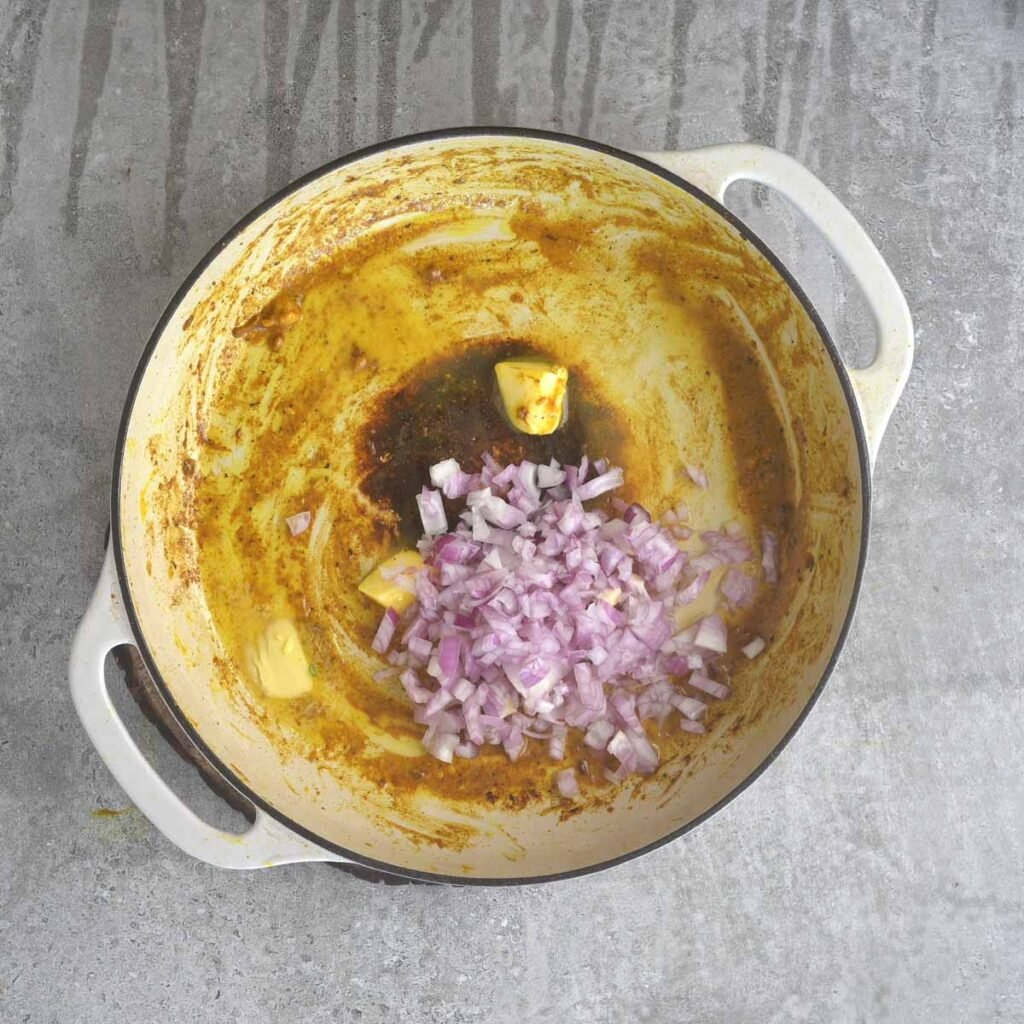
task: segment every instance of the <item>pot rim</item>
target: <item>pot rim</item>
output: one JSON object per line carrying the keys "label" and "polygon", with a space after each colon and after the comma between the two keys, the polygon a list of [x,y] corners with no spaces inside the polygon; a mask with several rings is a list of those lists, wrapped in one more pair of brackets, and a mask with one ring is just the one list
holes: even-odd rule
{"label": "pot rim", "polygon": [[[288,829],[316,845],[351,862],[388,874],[423,882],[475,886],[507,886],[537,884],[585,876],[630,861],[678,839],[717,813],[758,779],[786,747],[820,697],[835,668],[851,628],[866,564],[870,529],[871,473],[866,434],[849,374],[828,329],[798,282],[774,252],[741,220],[710,195],[670,171],[639,155],[573,134],[516,127],[465,126],[414,133],[361,148],[307,172],[260,202],[214,243],[186,277],[159,317],[141,354],[129,386],[115,444],[111,499],[111,534],[114,559],[124,606],[136,645],[160,695],[185,734],[228,783],[259,808]],[[244,229],[287,196],[324,175],[378,153],[437,140],[498,137],[537,139],[604,154],[644,169],[694,196],[727,221],[768,260],[797,298],[817,330],[837,374],[847,404],[855,435],[861,478],[861,538],[856,571],[846,615],[823,673],[796,719],[776,745],[746,777],[716,803],[691,821],[632,851],[584,867],[543,875],[495,878],[456,876],[401,867],[358,854],[303,827],[250,788],[213,752],[177,704],[148,647],[129,588],[120,527],[120,484],[128,431],[138,391],[152,355],[174,313],[214,258]]]}

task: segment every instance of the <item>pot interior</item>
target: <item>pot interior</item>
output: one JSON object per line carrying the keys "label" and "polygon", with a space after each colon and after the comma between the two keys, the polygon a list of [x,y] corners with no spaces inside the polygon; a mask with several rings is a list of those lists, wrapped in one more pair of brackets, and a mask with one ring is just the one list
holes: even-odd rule
{"label": "pot interior", "polygon": [[[471,879],[534,878],[580,870],[635,852],[690,824],[733,792],[771,755],[812,699],[848,618],[861,556],[863,489],[855,428],[837,368],[805,306],[770,260],[710,203],[645,167],[590,147],[547,138],[483,134],[409,141],[325,171],[252,218],[203,266],[164,320],[143,360],[125,428],[116,499],[124,583],[146,651],[170,703],[213,757],[264,806],[325,844],[400,870]],[[762,588],[755,609],[733,618],[735,638],[767,637],[767,651],[753,661],[729,651],[733,696],[711,707],[703,737],[664,729],[658,773],[614,787],[596,783],[573,805],[558,800],[550,784],[557,766],[539,748],[512,767],[498,751],[446,767],[423,752],[408,704],[394,680],[373,680],[382,663],[369,649],[380,611],[355,590],[365,572],[417,533],[414,500],[431,462],[452,455],[471,465],[485,449],[506,457],[607,458],[626,469],[625,496],[659,512],[684,500],[700,530],[738,521],[756,541],[766,525],[782,537],[780,584]],[[525,439],[503,425],[488,388],[496,358],[526,353],[556,360],[571,370],[568,427],[547,439]],[[253,652],[269,622],[294,622],[314,681],[297,699],[268,699],[254,679]],[[313,515],[308,533],[292,539],[284,518],[307,508]],[[711,486],[697,489],[684,471],[687,464],[703,466]]]}

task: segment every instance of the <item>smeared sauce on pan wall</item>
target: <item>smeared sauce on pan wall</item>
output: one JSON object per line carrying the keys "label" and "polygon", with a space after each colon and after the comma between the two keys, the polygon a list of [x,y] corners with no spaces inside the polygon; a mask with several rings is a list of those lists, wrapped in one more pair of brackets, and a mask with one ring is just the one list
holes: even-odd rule
{"label": "smeared sauce on pan wall", "polygon": [[[381,610],[355,590],[361,578],[384,557],[413,543],[420,532],[414,498],[433,462],[452,456],[474,469],[484,449],[501,459],[605,457],[626,469],[625,497],[645,503],[657,514],[681,499],[690,503],[693,524],[708,530],[737,517],[757,541],[762,524],[782,533],[785,578],[778,590],[767,589],[734,635],[770,635],[798,576],[801,561],[798,480],[776,395],[751,340],[714,289],[742,290],[744,267],[724,263],[697,222],[689,234],[656,233],[643,209],[598,222],[523,203],[513,211],[440,212],[404,217],[369,232],[309,279],[298,281],[242,323],[222,360],[197,463],[190,468],[200,577],[224,652],[222,684],[250,702],[274,740],[324,765],[352,766],[400,799],[418,793],[517,808],[540,800],[558,806],[550,781],[558,767],[538,742],[515,764],[498,748],[484,748],[477,759],[445,765],[424,754],[407,699],[396,681],[372,678],[382,663],[368,650]],[[570,367],[569,418],[563,429],[545,438],[518,434],[505,422],[494,388],[493,363],[522,354],[547,358]],[[268,700],[252,678],[251,651],[269,621],[295,621],[309,666],[310,692],[293,700]],[[674,730],[670,724],[655,738],[667,769],[698,756],[702,739]],[[704,464],[713,480],[709,492],[697,492],[681,467],[688,462]],[[306,509],[314,516],[310,530],[293,539],[283,519]],[[609,333],[609,308],[631,310],[631,330]],[[600,760],[576,742],[566,763],[584,760],[600,781]],[[585,787],[589,800],[601,800],[605,784]]]}

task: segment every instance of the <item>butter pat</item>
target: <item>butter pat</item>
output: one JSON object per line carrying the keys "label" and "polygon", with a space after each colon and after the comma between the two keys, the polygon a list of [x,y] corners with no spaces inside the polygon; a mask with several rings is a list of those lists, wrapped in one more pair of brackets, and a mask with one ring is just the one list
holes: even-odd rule
{"label": "butter pat", "polygon": [[556,431],[563,421],[568,372],[565,367],[535,360],[500,361],[494,368],[505,411],[514,427],[526,434],[547,435]]}
{"label": "butter pat", "polygon": [[360,584],[358,590],[385,608],[393,608],[398,614],[407,609],[415,600],[415,594],[411,589],[416,574],[424,565],[423,559],[417,551],[402,551],[379,564]]}
{"label": "butter pat", "polygon": [[296,698],[307,693],[312,689],[313,681],[310,669],[297,628],[292,620],[280,619],[271,623],[257,642],[250,655],[253,671],[260,686],[268,697],[284,699]]}

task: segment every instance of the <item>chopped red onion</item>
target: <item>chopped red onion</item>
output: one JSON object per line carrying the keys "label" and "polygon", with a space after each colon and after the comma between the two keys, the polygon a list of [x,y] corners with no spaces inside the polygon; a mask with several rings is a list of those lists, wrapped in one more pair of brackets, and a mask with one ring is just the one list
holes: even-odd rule
{"label": "chopped red onion", "polygon": [[766,646],[766,641],[760,637],[756,637],[751,641],[740,649],[747,658],[752,660],[762,653]]}
{"label": "chopped red onion", "polygon": [[424,531],[428,536],[432,536],[447,533],[448,524],[440,492],[424,487],[421,493],[416,496],[417,503]]}
{"label": "chopped red onion", "polygon": [[616,730],[614,724],[608,719],[600,719],[589,727],[584,738],[584,743],[596,750],[602,750],[606,748],[609,741]]}
{"label": "chopped red onion", "polygon": [[526,514],[520,509],[491,493],[489,487],[476,504],[486,521],[494,526],[507,530],[513,529],[526,521]]}
{"label": "chopped red onion", "polygon": [[310,511],[303,511],[286,518],[285,522],[292,536],[297,536],[305,532],[310,526],[312,517]]}
{"label": "chopped red onion", "polygon": [[706,728],[702,722],[692,720],[682,717],[679,721],[679,726],[680,730],[698,734],[702,734],[706,732]]}
{"label": "chopped red onion", "polygon": [[434,717],[456,703],[456,699],[448,690],[440,689],[433,693],[428,701],[424,710],[426,722],[429,724]]}
{"label": "chopped red onion", "polygon": [[565,481],[566,475],[554,460],[550,466],[541,465],[537,467],[537,483],[539,487],[545,489],[555,487],[561,484]]}
{"label": "chopped red onion", "polygon": [[700,595],[710,576],[710,572],[706,570],[699,573],[687,587],[679,593],[677,600],[679,604],[683,605],[691,603]]}
{"label": "chopped red onion", "polygon": [[778,583],[778,570],[777,566],[778,546],[777,538],[774,532],[765,528],[762,532],[762,566],[766,582],[773,584]]}
{"label": "chopped red onion", "polygon": [[719,585],[720,591],[732,607],[744,607],[749,605],[753,602],[756,592],[756,581],[734,565],[724,575]]}
{"label": "chopped red onion", "polygon": [[464,497],[471,491],[481,486],[481,476],[464,473],[455,459],[447,459],[430,467],[430,478],[433,486],[440,489],[445,497],[451,500]]}
{"label": "chopped red onion", "polygon": [[727,531],[706,531],[700,535],[706,546],[706,551],[699,557],[710,559],[710,564],[706,567],[713,568],[720,565],[740,564],[754,558],[753,550],[742,535]]}
{"label": "chopped red onion", "polygon": [[567,799],[571,799],[579,795],[579,786],[574,769],[566,769],[557,773],[555,777],[557,789],[560,796]]}
{"label": "chopped red onion", "polygon": [[451,763],[456,749],[459,745],[459,738],[457,733],[440,731],[436,726],[430,725],[423,738],[423,744],[430,754],[446,763]]}
{"label": "chopped red onion", "polygon": [[459,463],[453,458],[449,458],[438,463],[430,467],[429,472],[430,481],[433,487],[443,489],[445,483],[462,473]]}
{"label": "chopped red onion", "polygon": [[716,613],[702,619],[699,624],[696,635],[693,641],[694,645],[718,653],[725,653],[727,649],[727,630],[724,622]]}
{"label": "chopped red onion", "polygon": [[468,679],[462,678],[451,688],[451,694],[455,699],[463,704],[473,696],[476,691],[474,684]]}
{"label": "chopped red onion", "polygon": [[709,488],[709,481],[707,475],[701,468],[694,465],[688,465],[685,467],[688,475],[695,485],[703,489]]}
{"label": "chopped red onion", "polygon": [[702,691],[718,699],[725,699],[730,695],[730,691],[729,687],[711,679],[700,672],[694,671],[687,680],[688,685],[694,688]]}
{"label": "chopped red onion", "polygon": [[508,729],[501,741],[504,749],[510,760],[515,761],[519,758],[526,749],[527,741],[523,735],[521,730],[517,725],[512,725]]}
{"label": "chopped red onion", "polygon": [[428,688],[422,686],[416,673],[411,670],[405,670],[400,677],[400,681],[411,701],[415,704],[425,704],[430,700],[432,693]]}
{"label": "chopped red onion", "polygon": [[628,733],[629,738],[634,751],[638,771],[645,774],[653,772],[658,766],[660,759],[658,752],[642,730]]}
{"label": "chopped red onion", "polygon": [[395,633],[399,620],[399,616],[395,609],[388,607],[381,620],[372,643],[372,650],[383,655],[389,648]]}
{"label": "chopped red onion", "polygon": [[557,724],[552,726],[551,734],[549,742],[549,756],[554,760],[559,761],[563,759],[565,753],[566,741],[566,726]]}
{"label": "chopped red onion", "polygon": [[687,696],[683,694],[675,693],[670,697],[670,701],[687,719],[696,720],[702,718],[705,714],[708,706],[698,699]]}
{"label": "chopped red onion", "polygon": [[621,486],[623,482],[623,473],[621,468],[614,468],[577,488],[575,497],[580,501],[590,500]]}
{"label": "chopped red onion", "polygon": [[438,645],[438,661],[445,680],[453,681],[459,672],[459,664],[462,646],[462,639],[457,635],[449,635],[441,639]]}
{"label": "chopped red onion", "polygon": [[638,504],[634,504],[627,507],[623,514],[623,521],[627,524],[632,524],[638,522],[643,522],[647,523],[651,522],[651,517],[649,512]]}
{"label": "chopped red onion", "polygon": [[443,562],[464,565],[474,560],[481,550],[479,545],[461,536],[450,534],[445,534],[438,539],[433,548],[436,558]]}
{"label": "chopped red onion", "polygon": [[[407,611],[400,635],[395,612],[384,615],[373,648],[385,654],[398,634],[397,648],[388,655],[414,708],[414,720],[425,726],[424,747],[442,761],[475,756],[483,745],[499,745],[512,761],[523,755],[531,739],[544,741],[551,759],[565,759],[569,729],[579,729],[588,748],[606,752],[618,765],[603,772],[612,781],[656,770],[660,756],[645,732],[646,721],[665,722],[678,712],[678,729],[701,733],[708,704],[682,691],[686,685],[712,699],[725,699],[730,689],[711,677],[729,642],[725,622],[716,613],[681,631],[675,623],[676,608],[695,601],[718,566],[728,567],[719,589],[732,606],[750,603],[757,583],[738,568],[755,557],[741,529],[732,525],[702,535],[706,550],[690,557],[677,540],[687,508],[679,505],[656,521],[644,507],[610,498],[608,511],[585,504],[622,485],[622,471],[600,460],[575,466],[520,464],[502,466],[486,454],[480,474],[467,474],[454,459],[443,460],[430,468],[431,484],[417,498],[426,535],[418,546],[427,567],[414,577],[416,603]],[[450,531],[440,493],[451,499],[465,497],[465,508]],[[560,791],[578,793],[577,774],[569,768],[555,778]]]}
{"label": "chopped red onion", "polygon": [[619,760],[622,765],[632,771],[636,764],[636,755],[629,738],[624,731],[618,730],[607,744],[607,751]]}

